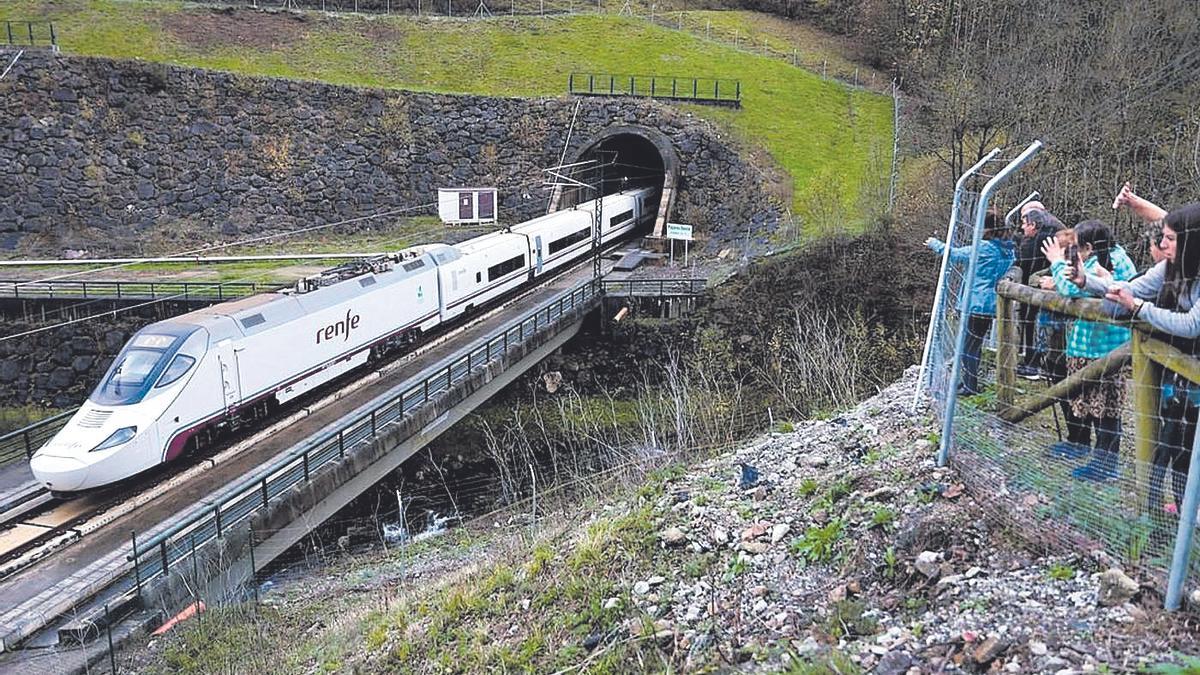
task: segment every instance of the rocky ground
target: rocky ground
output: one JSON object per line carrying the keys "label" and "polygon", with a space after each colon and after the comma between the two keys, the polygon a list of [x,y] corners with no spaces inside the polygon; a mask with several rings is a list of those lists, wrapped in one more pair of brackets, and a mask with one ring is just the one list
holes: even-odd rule
{"label": "rocky ground", "polygon": [[1063,550],[1048,556],[1026,545],[1026,538],[968,491],[954,470],[934,466],[935,437],[928,416],[909,413],[914,373],[838,417],[801,423],[690,465],[678,463],[617,484],[595,479],[586,498],[567,499],[535,527],[519,511],[488,517],[449,536],[407,550],[351,555],[314,575],[275,582],[257,612],[215,610],[203,631],[188,627],[138,653],[136,670],[190,670],[189,664],[264,671],[464,672],[510,670],[602,672],[728,670],[815,672],[1190,672],[1199,665],[1195,614],[1162,612],[1161,582],[1095,562],[1102,557]]}

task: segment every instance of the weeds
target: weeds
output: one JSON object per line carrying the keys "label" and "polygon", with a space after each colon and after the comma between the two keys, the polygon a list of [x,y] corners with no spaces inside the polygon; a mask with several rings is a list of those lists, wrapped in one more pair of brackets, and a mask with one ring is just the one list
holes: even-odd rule
{"label": "weeds", "polygon": [[798,487],[798,492],[801,497],[810,497],[815,494],[820,488],[820,484],[814,477],[808,477],[801,481]]}
{"label": "weeds", "polygon": [[1068,581],[1074,578],[1076,570],[1071,566],[1066,564],[1056,563],[1050,567],[1047,574],[1050,579],[1058,581]]}
{"label": "weeds", "polygon": [[843,534],[844,525],[842,519],[834,519],[824,526],[812,526],[807,529],[803,536],[792,541],[789,547],[790,552],[808,563],[820,563],[832,560]]}
{"label": "weeds", "polygon": [[886,528],[894,524],[896,517],[894,510],[885,506],[880,506],[875,508],[872,514],[869,527],[877,527]]}

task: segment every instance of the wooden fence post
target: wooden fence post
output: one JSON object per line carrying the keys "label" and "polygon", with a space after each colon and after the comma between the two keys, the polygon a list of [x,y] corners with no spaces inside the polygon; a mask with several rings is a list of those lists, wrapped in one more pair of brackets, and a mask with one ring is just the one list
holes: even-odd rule
{"label": "wooden fence post", "polygon": [[1162,369],[1148,357],[1145,351],[1146,342],[1149,338],[1139,330],[1132,330],[1131,349],[1135,429],[1136,489],[1138,497],[1137,501],[1139,512],[1146,508],[1150,467],[1152,463],[1155,443],[1158,435],[1158,395]]}
{"label": "wooden fence post", "polygon": [[997,397],[1002,411],[1011,407],[1015,399],[1015,370],[1017,358],[1016,352],[1018,343],[1017,328],[1013,313],[1015,302],[1003,296],[997,295],[996,317],[997,329],[996,375]]}

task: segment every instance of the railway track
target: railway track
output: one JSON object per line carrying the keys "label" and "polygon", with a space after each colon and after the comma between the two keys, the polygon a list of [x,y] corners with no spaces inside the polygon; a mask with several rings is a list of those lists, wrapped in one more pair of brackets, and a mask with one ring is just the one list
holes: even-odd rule
{"label": "railway track", "polygon": [[[300,401],[298,406],[288,406],[248,435],[230,439],[214,450],[199,457],[181,471],[179,466],[164,466],[145,475],[102,490],[65,500],[54,497],[45,489],[32,493],[0,515],[0,582],[5,579],[56,553],[121,517],[148,504],[161,495],[231,458],[263,439],[282,432],[293,423],[318,411],[396,370],[449,340],[478,322],[483,321],[523,300],[543,287],[544,283],[531,287],[474,315],[471,319],[429,336],[416,347],[393,357],[369,372],[348,373],[342,384],[311,403]],[[565,269],[543,281],[547,283],[592,264],[589,258]]]}

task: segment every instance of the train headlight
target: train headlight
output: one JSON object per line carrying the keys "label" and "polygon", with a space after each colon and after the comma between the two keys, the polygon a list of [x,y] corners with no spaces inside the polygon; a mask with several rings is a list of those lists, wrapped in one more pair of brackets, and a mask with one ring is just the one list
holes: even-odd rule
{"label": "train headlight", "polygon": [[119,429],[113,433],[106,439],[89,452],[99,451],[115,447],[126,443],[133,439],[137,431],[136,425]]}

